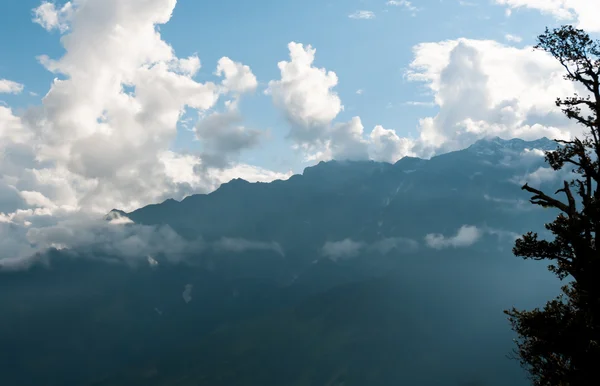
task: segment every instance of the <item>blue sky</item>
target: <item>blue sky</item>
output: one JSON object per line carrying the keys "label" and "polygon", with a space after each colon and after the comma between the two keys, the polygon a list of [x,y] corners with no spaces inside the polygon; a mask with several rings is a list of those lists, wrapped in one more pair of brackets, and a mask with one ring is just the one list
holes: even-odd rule
{"label": "blue sky", "polygon": [[[431,93],[421,84],[407,81],[403,74],[413,58],[412,47],[421,42],[434,42],[462,37],[505,41],[506,33],[521,37],[524,41],[510,43],[519,46],[530,44],[544,26],[556,24],[555,20],[534,10],[520,10],[507,17],[505,7],[486,1],[463,2],[452,0],[435,0],[415,1],[409,6],[388,6],[384,0],[358,1],[244,1],[240,0],[206,1],[178,0],[170,22],[159,27],[164,40],[171,44],[178,56],[183,57],[197,53],[204,64],[197,79],[212,79],[213,64],[224,55],[250,66],[259,81],[257,92],[242,102],[241,108],[246,124],[251,127],[270,130],[271,138],[259,149],[247,151],[244,156],[248,162],[279,171],[293,170],[299,173],[305,165],[301,155],[289,152],[289,143],[285,139],[289,124],[261,92],[268,81],[278,77],[277,62],[288,58],[287,43],[293,41],[310,44],[317,49],[315,65],[335,71],[340,82],[335,89],[339,94],[346,109],[337,117],[343,120],[359,114],[366,129],[379,125],[396,130],[401,136],[417,136],[418,119],[435,113],[436,106],[415,106],[406,103],[411,101],[432,102]],[[26,84],[26,92],[16,95],[2,95],[2,99],[17,109],[40,103],[40,99],[48,90],[55,75],[44,69],[35,58],[42,53],[57,59],[63,52],[58,31],[48,32],[32,21],[32,10],[41,4],[38,0],[4,1],[0,32],[3,37],[0,77]],[[192,133],[181,128],[172,149],[194,151],[200,146]],[[374,12],[374,19],[351,19],[349,15],[361,10]]]}
{"label": "blue sky", "polygon": [[169,198],[210,191],[235,176],[259,182],[285,177],[323,159],[370,159],[392,163],[407,155],[425,157],[468,146],[479,138],[494,136],[509,138],[567,137],[578,132],[555,110],[554,98],[577,90],[563,80],[560,66],[549,56],[531,49],[537,35],[547,27],[570,22],[598,35],[600,23],[589,16],[600,10],[600,3],[579,1],[545,2],[534,0],[427,0],[401,1],[372,0],[302,1],[89,0],[59,1],[24,0],[3,2],[0,17],[1,52],[0,63],[0,123],[2,188],[15,205],[0,209],[6,216],[18,209],[44,208],[101,211],[115,207],[128,209]]}

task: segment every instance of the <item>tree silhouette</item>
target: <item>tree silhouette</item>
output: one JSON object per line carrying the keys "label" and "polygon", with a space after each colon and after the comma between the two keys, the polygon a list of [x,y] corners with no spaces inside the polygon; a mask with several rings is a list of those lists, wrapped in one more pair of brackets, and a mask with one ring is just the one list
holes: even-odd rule
{"label": "tree silhouette", "polygon": [[557,99],[556,104],[567,116],[585,127],[585,136],[567,141],[558,141],[557,150],[546,153],[546,161],[555,170],[565,169],[574,173],[574,179],[563,182],[563,187],[554,194],[561,194],[562,199],[557,199],[526,184],[521,188],[533,194],[531,202],[542,207],[557,209],[560,213],[554,221],[544,226],[555,236],[553,241],[540,239],[536,233],[530,232],[517,239],[513,253],[526,259],[548,260],[552,263],[548,268],[562,280],[568,279],[569,283],[562,287],[562,294],[539,309],[524,311],[514,309],[506,311],[513,328],[518,335],[516,352],[523,367],[528,370],[534,385],[600,385],[600,255],[596,247],[600,236],[600,170],[598,161],[600,156],[600,42],[592,40],[587,33],[571,26],[564,26],[541,34],[535,47],[550,54],[560,62],[566,71],[565,79],[575,82],[585,90],[586,96],[577,95],[564,99]]}

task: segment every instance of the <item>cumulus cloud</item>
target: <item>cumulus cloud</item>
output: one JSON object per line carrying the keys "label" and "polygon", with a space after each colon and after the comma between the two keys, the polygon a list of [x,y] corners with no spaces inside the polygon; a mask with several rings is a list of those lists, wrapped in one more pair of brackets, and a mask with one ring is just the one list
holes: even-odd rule
{"label": "cumulus cloud", "polygon": [[254,91],[258,85],[256,77],[252,72],[249,66],[234,61],[227,57],[224,57],[219,60],[217,68],[216,75],[220,76],[224,76],[224,80],[222,82],[223,87],[228,91],[231,91],[237,93],[244,93]]}
{"label": "cumulus cloud", "polygon": [[600,20],[598,20],[597,15],[600,14],[600,3],[596,1],[584,0],[495,0],[496,4],[503,5],[509,10],[513,9],[526,8],[538,10],[543,13],[551,15],[560,21],[577,21],[577,27],[592,32],[600,32]]}
{"label": "cumulus cloud", "polygon": [[370,134],[370,150],[371,158],[377,161],[380,161],[393,163],[405,156],[412,156],[416,155],[412,151],[414,143],[412,139],[401,137],[393,130],[386,129],[380,125],[377,125]]}
{"label": "cumulus cloud", "polygon": [[10,80],[4,79],[0,79],[0,94],[4,93],[7,94],[18,94],[22,92],[24,88],[24,85]]}
{"label": "cumulus cloud", "polygon": [[46,1],[42,2],[43,3],[32,11],[34,16],[33,21],[49,31],[56,29],[63,33],[68,30],[70,21],[74,10],[73,3],[69,2],[65,3],[61,8],[57,8],[55,3]]}
{"label": "cumulus cloud", "polygon": [[465,148],[479,139],[497,136],[506,139],[518,137],[528,140],[544,137],[564,139],[581,134],[581,129],[562,115],[554,103],[555,97],[572,95],[576,91],[585,94],[578,86],[563,79],[564,69],[548,54],[534,50],[530,47],[518,48],[487,40],[459,39],[433,43],[423,43],[414,47],[414,58],[406,75],[410,81],[421,82],[433,94],[434,102],[439,108],[437,115],[420,119],[416,138],[402,138],[395,131],[377,126],[366,135],[359,116],[346,123],[334,122],[344,107],[335,89],[339,80],[334,72],[314,66],[316,49],[296,43],[290,43],[290,61],[280,62],[281,79],[271,81],[267,92],[271,94],[275,105],[281,108],[291,125],[289,136],[295,148],[304,152],[307,160],[315,161],[343,157],[394,162],[405,156],[418,156],[427,158],[440,153]]}
{"label": "cumulus cloud", "polygon": [[443,249],[453,247],[451,248],[467,247],[472,245],[479,240],[483,233],[475,226],[464,225],[458,231],[456,235],[448,237],[441,234],[429,234],[425,236],[426,245],[434,249]]}
{"label": "cumulus cloud", "polygon": [[409,80],[424,82],[433,94],[440,111],[436,116],[422,119],[419,128],[420,133],[413,150],[424,157],[437,152],[462,148],[483,137],[498,136],[506,139],[511,138],[536,139],[542,137],[566,139],[581,130],[561,115],[554,103],[555,97],[571,95],[577,90],[575,85],[563,79],[564,70],[557,61],[544,52],[534,51],[531,47],[515,48],[493,41],[459,39],[433,43],[423,43],[414,47],[415,58],[407,74]]}
{"label": "cumulus cloud", "polygon": [[174,60],[169,63],[171,70],[191,77],[197,74],[201,67],[201,63],[200,59],[197,55],[193,55],[187,58],[178,58]]}
{"label": "cumulus cloud", "polygon": [[[256,80],[249,67],[225,57],[218,62],[216,74],[222,77],[221,82],[199,82],[193,79],[202,66],[198,55],[180,58],[161,36],[157,26],[169,22],[177,0],[86,0],[66,3],[61,6],[46,1],[33,11],[34,21],[46,29],[60,31],[64,54],[58,58],[39,56],[40,63],[57,75],[41,104],[18,115],[9,107],[0,105],[0,211],[3,225],[0,236],[12,246],[0,249],[0,258],[23,259],[52,245],[51,238],[61,239],[70,226],[88,229],[79,223],[84,216],[90,224],[113,208],[130,210],[169,198],[179,199],[197,192],[208,192],[234,177],[241,177],[251,181],[266,181],[288,177],[289,173],[279,173],[235,162],[237,153],[255,141],[256,133],[233,124],[215,131],[200,129],[207,148],[214,147],[213,153],[223,150],[229,151],[227,168],[210,168],[211,159],[204,160],[201,156],[174,152],[171,145],[177,134],[177,127],[185,111],[194,111],[201,116],[214,107],[220,98],[229,95],[236,103],[241,94],[252,91],[256,86]],[[18,86],[3,82],[1,88],[17,92]],[[111,227],[127,220],[113,218]],[[94,240],[81,234],[81,240]]]}
{"label": "cumulus cloud", "polygon": [[331,130],[331,138],[328,147],[331,153],[331,158],[342,160],[361,160],[368,159],[368,144],[364,137],[364,127],[360,118],[361,117],[354,117],[348,122],[334,124]]}
{"label": "cumulus cloud", "polygon": [[[290,124],[289,138],[293,141],[295,147],[305,152],[308,160],[315,161],[328,160],[333,158],[341,160],[356,160],[372,158],[378,160],[397,159],[408,154],[406,141],[402,140],[391,130],[378,129],[369,137],[365,136],[363,122],[358,115],[346,122],[333,122],[344,107],[338,94],[333,89],[338,83],[338,78],[335,72],[314,66],[316,49],[293,42],[288,45],[290,52],[290,62],[283,61],[278,64],[282,79],[270,81],[267,93],[272,95],[274,104],[282,109]],[[370,156],[371,148],[374,154]]]}
{"label": "cumulus cloud", "polygon": [[196,124],[195,129],[196,137],[202,142],[203,152],[202,158],[204,167],[213,167],[224,168],[230,166],[231,162],[235,160],[242,151],[256,146],[264,135],[262,131],[247,128],[242,125],[243,119],[237,107],[235,102],[227,104],[227,110],[223,112],[214,112],[202,119]]}
{"label": "cumulus cloud", "polygon": [[311,45],[305,46],[297,42],[292,42],[287,45],[290,52],[290,61],[282,61],[278,63],[282,79],[270,81],[267,91],[271,95],[276,106],[281,107],[292,126],[289,136],[300,143],[313,144],[321,140],[323,132],[343,109],[341,101],[337,93],[332,90],[338,83],[338,77],[334,72],[313,66],[316,50]]}
{"label": "cumulus cloud", "polygon": [[[156,25],[166,23],[169,19],[176,2],[171,0],[133,1],[126,2],[89,0],[72,7],[70,31],[61,39],[66,53],[56,61],[45,57],[42,61],[49,70],[64,75],[64,80],[56,79],[44,98],[42,107],[24,118],[32,133],[36,158],[51,163],[46,173],[67,186],[73,186],[78,182],[83,182],[80,191],[71,192],[70,205],[108,209],[117,206],[127,209],[175,194],[181,187],[166,178],[165,165],[161,161],[176,133],[177,125],[185,106],[202,111],[213,106],[219,97],[218,88],[213,82],[199,83],[191,78],[200,65],[196,58],[179,59],[156,29]],[[66,197],[49,197],[60,204]],[[125,86],[134,89],[134,93],[125,93]]]}

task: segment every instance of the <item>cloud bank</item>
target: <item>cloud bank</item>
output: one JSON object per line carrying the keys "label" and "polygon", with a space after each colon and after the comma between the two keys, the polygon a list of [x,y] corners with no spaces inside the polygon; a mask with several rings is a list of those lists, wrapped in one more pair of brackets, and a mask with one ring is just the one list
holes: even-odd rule
{"label": "cloud bank", "polygon": [[372,243],[367,243],[363,241],[358,241],[348,238],[338,241],[329,241],[324,244],[321,250],[321,254],[325,257],[335,262],[357,257],[362,253],[375,253],[385,255],[393,252],[400,253],[411,253],[416,251],[419,246],[417,242],[411,239],[400,237],[391,237],[379,240]]}
{"label": "cloud bank", "polygon": [[483,233],[475,226],[463,225],[454,236],[447,237],[441,234],[429,234],[425,236],[425,242],[427,246],[434,249],[438,249],[466,247],[470,246],[479,240]]}
{"label": "cloud bank", "polygon": [[[45,29],[60,34],[64,52],[60,58],[38,57],[39,63],[57,76],[40,104],[17,115],[10,107],[0,105],[0,200],[1,238],[11,245],[0,250],[0,259],[23,259],[53,244],[60,245],[68,234],[93,242],[82,230],[96,227],[98,219],[114,207],[130,210],[169,198],[180,199],[190,194],[211,191],[234,176],[253,181],[269,181],[290,176],[239,163],[238,156],[244,150],[257,144],[263,133],[244,128],[235,108],[241,97],[257,88],[257,80],[248,66],[223,56],[216,65],[214,81],[198,82],[194,77],[202,67],[199,56],[179,57],[161,35],[157,27],[170,21],[177,0],[80,0],[61,4],[45,1],[33,11],[33,21]],[[170,150],[183,116],[191,112],[203,117],[196,128],[197,135],[208,150],[199,155],[177,153]],[[23,90],[23,84],[3,79],[0,83],[0,93],[17,93]],[[221,99],[225,99],[226,111],[209,113]],[[142,232],[141,239],[145,234],[143,228],[133,227]],[[136,243],[129,235],[127,243]]]}
{"label": "cloud bank", "polygon": [[579,28],[592,32],[600,32],[600,21],[597,16],[600,12],[600,3],[592,0],[495,0],[495,4],[504,5],[509,10],[525,8],[541,11],[543,13],[551,15],[561,22],[575,22]]}
{"label": "cloud bank", "polygon": [[422,118],[417,128],[418,134],[415,138],[401,137],[395,131],[378,125],[367,134],[359,115],[346,122],[338,122],[337,118],[344,108],[340,97],[335,90],[339,80],[335,72],[315,66],[316,48],[298,43],[289,43],[290,60],[279,62],[281,78],[270,82],[267,92],[290,123],[289,137],[296,148],[304,153],[307,160],[347,159],[351,160],[370,159],[379,161],[394,162],[405,156],[431,157],[436,154],[465,148],[479,139],[499,136],[504,139],[519,137],[528,140],[544,137],[564,139],[581,134],[581,129],[564,117],[554,104],[555,96],[567,96],[577,92],[585,94],[578,86],[563,79],[563,69],[557,61],[546,53],[533,50],[530,46],[519,48],[488,40],[460,39],[418,44],[413,48],[414,58],[404,76],[410,81],[420,83],[433,99],[431,103],[439,109],[437,115]]}

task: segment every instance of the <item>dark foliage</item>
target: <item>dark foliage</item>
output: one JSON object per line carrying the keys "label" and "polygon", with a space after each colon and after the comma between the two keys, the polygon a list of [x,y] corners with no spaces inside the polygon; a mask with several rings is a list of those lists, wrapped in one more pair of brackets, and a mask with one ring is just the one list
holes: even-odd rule
{"label": "dark foliage", "polygon": [[556,103],[568,118],[574,120],[585,127],[585,137],[567,141],[557,141],[560,145],[555,151],[547,152],[546,161],[556,171],[562,170],[573,173],[573,179],[564,181],[563,187],[554,194],[561,194],[563,199],[557,199],[525,184],[522,189],[533,194],[531,203],[547,208],[553,208],[561,212],[554,221],[546,225],[546,229],[554,235],[554,241],[542,240],[536,233],[529,232],[516,241],[513,253],[526,259],[548,260],[552,263],[548,268],[562,280],[568,279],[569,283],[564,286],[560,297],[547,303],[543,308],[526,311],[514,309],[506,312],[514,329],[519,335],[517,353],[521,363],[529,372],[534,385],[600,385],[600,346],[600,255],[596,247],[600,236],[600,170],[598,161],[600,154],[600,42],[592,40],[588,34],[571,26],[564,26],[553,30],[546,29],[545,33],[539,36],[537,48],[549,53],[560,62],[567,72],[565,79],[575,82],[585,90],[586,96],[577,95],[564,99],[557,99]]}

